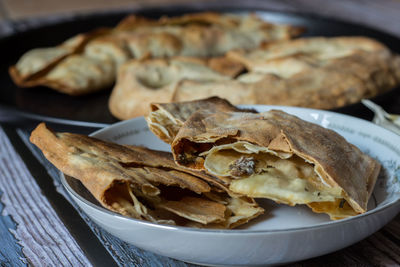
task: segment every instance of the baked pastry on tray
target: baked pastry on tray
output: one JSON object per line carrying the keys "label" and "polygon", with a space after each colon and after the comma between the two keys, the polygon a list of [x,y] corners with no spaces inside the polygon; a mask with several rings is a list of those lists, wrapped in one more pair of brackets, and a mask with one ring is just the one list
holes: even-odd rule
{"label": "baked pastry on tray", "polygon": [[[238,61],[244,64],[251,74],[247,77],[241,77],[243,81],[264,83],[269,85],[269,90],[266,95],[269,104],[298,106],[325,109],[331,109],[358,102],[363,98],[370,98],[385,92],[400,85],[400,56],[390,51],[386,46],[374,39],[358,36],[350,37],[335,37],[327,38],[323,37],[301,38],[289,41],[284,41],[266,45],[262,48],[249,51],[234,51],[228,52],[227,57]],[[261,74],[269,74],[265,77]]]}
{"label": "baked pastry on tray", "polygon": [[256,204],[252,198],[238,196],[231,192],[225,185],[206,173],[187,169],[176,165],[170,153],[133,146],[124,146],[103,141],[83,135],[68,133],[56,133],[49,130],[43,122],[32,133],[30,140],[41,149],[47,159],[65,174],[80,180],[83,184],[102,205],[106,208],[126,216],[158,223],[205,228],[233,228],[243,224],[263,213],[263,209]]}
{"label": "baked pastry on tray", "polygon": [[[122,120],[144,115],[148,110],[148,106],[150,102],[170,102],[174,99],[181,82],[186,79],[201,82],[210,82],[223,81],[227,82],[244,69],[243,65],[223,57],[208,59],[204,59],[181,57],[171,59],[156,59],[134,60],[129,62],[121,67],[118,73],[117,82],[109,98],[109,111],[116,117]],[[191,92],[197,94],[202,92]]]}
{"label": "baked pastry on tray", "polygon": [[[348,142],[336,132],[302,120],[279,110],[257,113],[222,111],[215,112],[204,109],[195,112],[186,120],[177,133],[171,145],[172,152],[178,165],[194,170],[203,170],[230,185],[229,189],[235,193],[257,198],[266,198],[289,205],[306,204],[316,213],[326,213],[333,219],[340,219],[363,213],[367,210],[367,204],[375,184],[380,168],[379,163]],[[166,123],[163,127],[170,128],[170,124]]]}
{"label": "baked pastry on tray", "polygon": [[114,28],[99,29],[92,32],[80,34],[55,47],[33,49],[25,53],[16,64],[10,68],[10,73],[15,83],[21,87],[46,86],[70,95],[82,95],[110,87],[114,82],[118,68],[124,62],[131,58],[183,56],[206,57],[219,56],[233,49],[253,49],[262,44],[270,41],[288,39],[301,33],[302,28],[292,26],[271,24],[253,15],[243,16],[205,12],[173,17],[163,17],[158,20],[136,16],[130,16],[121,21],[119,25]]}
{"label": "baked pastry on tray", "polygon": [[126,119],[146,114],[145,104],[151,102],[177,102],[194,100],[214,96],[225,98],[234,104],[263,104],[296,106],[325,109],[332,109],[358,102],[363,98],[373,97],[399,85],[400,81],[400,56],[394,54],[382,44],[372,39],[364,37],[334,37],[330,38],[312,37],[284,41],[267,44],[264,48],[247,51],[230,51],[223,60],[227,62],[235,62],[236,69],[240,70],[240,64],[244,64],[246,72],[234,72],[234,75],[227,75],[214,70],[207,64],[194,63],[183,65],[183,58],[158,59],[150,59],[140,62],[135,60],[125,63],[118,75],[117,82],[109,101],[110,109],[113,115],[120,119]]}

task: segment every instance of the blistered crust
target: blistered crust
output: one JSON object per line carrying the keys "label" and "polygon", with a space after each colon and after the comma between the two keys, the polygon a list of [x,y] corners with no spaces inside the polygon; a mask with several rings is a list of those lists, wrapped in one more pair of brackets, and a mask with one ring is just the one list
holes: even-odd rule
{"label": "blistered crust", "polygon": [[380,169],[380,164],[354,146],[350,144],[336,132],[302,120],[292,115],[276,110],[258,114],[238,113],[213,113],[202,111],[195,113],[185,123],[178,133],[171,146],[174,157],[177,164],[194,169],[204,170],[204,157],[199,156],[204,152],[210,150],[213,146],[232,143],[239,141],[244,141],[276,152],[294,154],[312,164],[319,177],[330,187],[339,187],[343,189],[344,197],[356,212],[361,213],[366,211],[368,200]]}
{"label": "blistered crust", "polygon": [[46,158],[64,173],[80,180],[83,184],[104,207],[124,215],[138,219],[142,219],[154,222],[211,228],[232,228],[242,224],[264,212],[251,198],[237,197],[230,193],[227,187],[203,172],[197,172],[185,169],[174,164],[171,154],[166,152],[157,151],[135,146],[124,146],[103,141],[82,135],[67,133],[56,133],[49,130],[43,122],[32,133],[30,140],[43,151]]}
{"label": "blistered crust", "polygon": [[[10,74],[16,84],[22,87],[45,86],[70,95],[83,95],[110,87],[115,80],[117,71],[121,64],[132,58],[141,59],[148,57],[192,56],[199,57],[221,56],[226,52],[232,49],[252,49],[257,47],[262,43],[277,40],[287,39],[300,33],[301,29],[297,27],[270,24],[253,15],[245,16],[238,16],[213,13],[199,13],[178,17],[163,17],[158,20],[144,18],[137,16],[129,16],[114,28],[96,30],[92,32],[80,34],[55,47],[33,49],[25,53],[17,63],[10,68]],[[73,65],[63,63],[72,56],[79,57],[79,62],[75,60]],[[73,71],[79,69],[82,64],[90,69],[86,72],[81,70],[82,75]],[[237,72],[237,68],[223,68],[232,75]],[[49,72],[54,72],[66,74],[62,76],[48,76]],[[105,76],[110,77],[104,81],[95,82]],[[217,68],[220,63],[216,63]]]}
{"label": "blistered crust", "polygon": [[225,112],[229,111],[236,112],[255,112],[255,110],[237,108],[226,100],[216,97],[211,97],[209,98],[185,102],[173,103],[150,103],[150,112],[145,118],[150,130],[158,137],[165,142],[171,144],[179,130],[187,119],[194,113],[200,110],[207,110],[211,112]]}
{"label": "blistered crust", "polygon": [[[175,102],[190,101],[215,96],[227,99],[233,104],[262,104],[298,106],[323,109],[332,109],[358,102],[364,98],[370,98],[392,89],[400,84],[400,57],[375,40],[364,37],[337,37],[331,38],[313,37],[270,43],[263,48],[250,51],[231,51],[224,57],[219,58],[219,64],[202,62],[183,63],[182,58],[164,59],[162,67],[159,60],[149,59],[143,62],[133,61],[128,62],[118,77],[110,102],[111,111],[117,118],[124,119],[145,114],[143,106],[150,98],[154,98],[153,102]],[[232,66],[233,72],[226,66]],[[162,83],[157,80],[164,78]],[[193,75],[194,69],[198,75]]]}

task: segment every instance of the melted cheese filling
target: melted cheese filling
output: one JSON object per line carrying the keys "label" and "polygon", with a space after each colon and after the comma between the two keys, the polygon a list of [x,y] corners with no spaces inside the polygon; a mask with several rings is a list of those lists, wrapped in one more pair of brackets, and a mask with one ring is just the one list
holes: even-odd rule
{"label": "melted cheese filling", "polygon": [[301,204],[306,204],[314,202],[334,202],[338,199],[342,199],[342,189],[337,187],[331,187],[326,185],[314,170],[314,166],[298,156],[274,151],[245,142],[237,142],[232,144],[217,146],[202,154],[205,158],[204,167],[212,174],[219,176],[228,176],[232,178],[230,189],[234,192],[244,194],[251,197],[256,197],[268,198],[281,203],[285,203],[290,205]]}

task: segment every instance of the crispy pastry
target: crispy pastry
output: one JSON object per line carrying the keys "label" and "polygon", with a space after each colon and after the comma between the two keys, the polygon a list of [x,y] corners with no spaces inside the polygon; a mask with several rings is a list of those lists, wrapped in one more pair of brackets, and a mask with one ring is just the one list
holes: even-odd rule
{"label": "crispy pastry", "polygon": [[23,87],[46,86],[67,94],[74,95],[86,94],[97,90],[106,86],[111,86],[114,80],[109,77],[114,75],[116,70],[115,66],[116,62],[121,63],[129,58],[124,54],[122,60],[120,54],[124,53],[116,44],[109,42],[103,42],[104,38],[111,33],[111,30],[103,28],[86,34],[80,34],[55,47],[33,49],[25,53],[20,59],[15,66],[10,67],[9,71],[12,78],[17,85]]}
{"label": "crispy pastry", "polygon": [[[391,53],[387,48],[377,41],[363,37],[345,37],[327,38],[318,37],[298,39],[267,44],[265,48],[247,52],[241,51],[229,52],[225,60],[244,64],[249,72],[243,73],[237,72],[233,75],[210,75],[217,73],[207,65],[195,66],[194,62],[191,66],[181,64],[182,59],[147,60],[143,62],[133,61],[125,64],[118,75],[117,83],[110,99],[110,109],[113,115],[120,119],[126,119],[145,114],[146,104],[152,102],[177,102],[188,101],[215,96],[224,98],[235,104],[265,104],[298,106],[325,109],[331,109],[358,102],[363,98],[373,97],[390,89],[400,84],[400,57]],[[197,76],[192,75],[195,69]]]}
{"label": "crispy pastry", "polygon": [[[336,37],[332,38],[314,37],[278,42],[266,45],[262,48],[249,51],[230,51],[226,57],[236,60],[245,65],[250,72],[237,79],[246,83],[254,83],[256,99],[264,94],[266,100],[265,104],[287,105],[326,109],[331,109],[358,102],[363,98],[373,97],[395,87],[400,84],[400,56],[393,53],[379,41],[365,37]],[[264,89],[259,88],[263,85]]]}
{"label": "crispy pastry", "polygon": [[348,142],[336,132],[305,121],[281,111],[275,110],[258,114],[234,112],[213,112],[202,110],[196,112],[184,123],[171,145],[172,151],[177,164],[194,170],[205,170],[209,173],[229,183],[229,189],[236,193],[257,198],[266,198],[289,205],[306,204],[315,212],[326,213],[333,219],[339,219],[365,212],[367,208],[367,203],[371,194],[380,169],[380,164]]}
{"label": "crispy pastry", "polygon": [[82,95],[110,87],[114,82],[117,70],[122,63],[132,58],[183,56],[191,56],[202,57],[219,56],[232,49],[253,49],[262,44],[270,41],[288,39],[301,33],[303,29],[296,27],[270,24],[253,15],[244,16],[228,15],[213,13],[198,13],[176,17],[163,17],[158,20],[148,19],[137,16],[130,16],[125,19],[116,27],[112,29],[103,29],[85,34],[81,34],[56,47],[33,49],[24,54],[15,66],[10,67],[10,73],[17,86],[28,87],[42,85],[70,95]]}
{"label": "crispy pastry", "polygon": [[[212,69],[211,64],[208,60],[204,60],[192,58],[184,58],[180,57],[172,60],[162,59],[133,60],[123,65],[118,73],[117,83],[111,94],[109,101],[109,109],[114,116],[120,119],[128,119],[134,117],[141,116],[147,113],[149,103],[154,102],[172,102],[176,89],[179,85],[181,80],[187,79],[199,81],[228,81],[231,77],[220,72],[224,72],[223,64],[213,67],[219,70]],[[222,57],[219,62],[223,61]]]}
{"label": "crispy pastry", "polygon": [[46,158],[64,173],[80,180],[83,184],[104,207],[126,216],[158,223],[163,223],[204,228],[232,228],[245,223],[261,214],[263,210],[250,197],[237,197],[228,190],[224,184],[203,172],[188,170],[178,166],[174,162],[170,153],[146,149],[141,147],[117,145],[82,135],[67,133],[55,133],[50,130],[42,123],[32,133],[30,140],[42,150]]}
{"label": "crispy pastry", "polygon": [[179,130],[187,119],[194,113],[199,110],[207,110],[211,112],[247,112],[256,113],[256,111],[251,109],[241,109],[236,107],[227,101],[227,100],[216,97],[210,97],[210,98],[192,101],[176,103],[151,103],[150,106],[151,111],[145,118],[150,130],[158,137],[166,143],[171,144]]}

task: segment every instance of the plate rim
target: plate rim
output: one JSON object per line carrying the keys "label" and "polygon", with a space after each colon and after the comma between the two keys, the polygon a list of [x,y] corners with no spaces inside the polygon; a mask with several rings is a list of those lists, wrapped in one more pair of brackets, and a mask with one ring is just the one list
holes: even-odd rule
{"label": "plate rim", "polygon": [[[294,227],[282,229],[253,230],[249,229],[204,229],[170,225],[163,224],[159,224],[138,219],[127,217],[107,209],[89,201],[83,197],[70,186],[65,176],[61,171],[60,174],[62,184],[69,194],[72,195],[86,205],[98,211],[107,213],[107,214],[122,220],[126,220],[132,223],[138,223],[144,226],[168,230],[191,232],[227,234],[254,235],[265,234],[279,234],[291,232],[297,232],[334,227],[360,220],[373,215],[383,212],[388,209],[400,204],[400,194],[396,200],[385,204],[377,209],[370,210],[362,214],[339,220],[332,220],[307,226],[299,227]],[[286,110],[291,109],[294,111],[299,110],[303,112],[314,112],[327,113],[336,116],[358,121],[361,123],[369,124],[400,139],[400,136],[384,128],[369,121],[352,116],[331,111],[322,110],[298,107],[271,105],[238,105],[244,107],[275,109],[283,109],[286,113]],[[118,122],[96,131],[90,134],[89,136],[94,137],[112,127],[118,127],[121,125],[127,124],[144,119],[144,117],[142,116],[127,120]]]}

